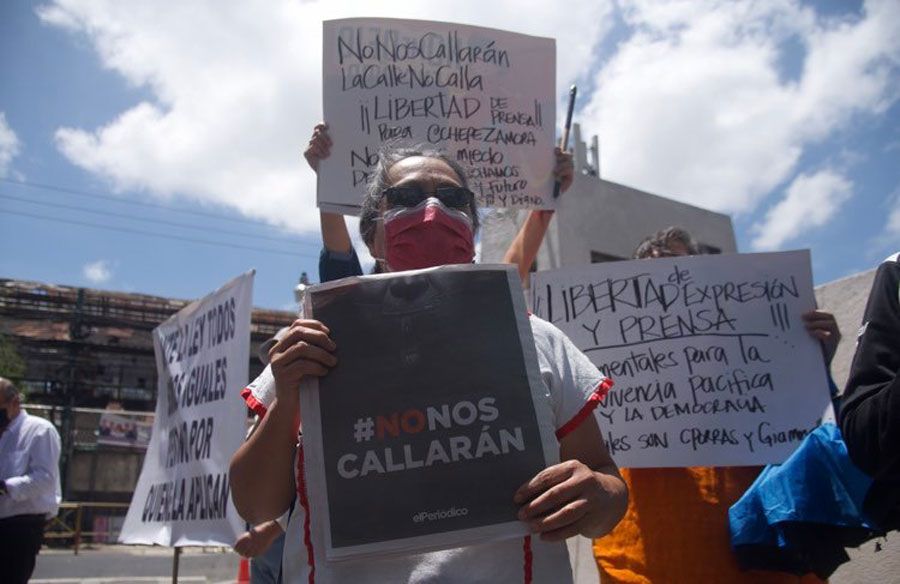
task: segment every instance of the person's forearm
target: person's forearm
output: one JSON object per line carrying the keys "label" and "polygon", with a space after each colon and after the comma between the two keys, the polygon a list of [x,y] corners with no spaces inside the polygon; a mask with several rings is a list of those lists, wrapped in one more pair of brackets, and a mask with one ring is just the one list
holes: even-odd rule
{"label": "person's forearm", "polygon": [[240,515],[251,524],[259,524],[279,517],[289,507],[294,495],[294,481],[293,464],[297,439],[299,412],[299,397],[280,402],[275,400],[254,434],[240,447],[231,460],[230,475],[231,487],[234,504]]}
{"label": "person's forearm", "polygon": [[619,474],[617,466],[613,465],[594,469],[595,477],[602,489],[609,494],[611,512],[602,516],[594,525],[589,526],[580,534],[591,539],[601,537],[611,532],[624,516],[628,503],[628,491],[627,486]]}
{"label": "person's forearm", "polygon": [[553,215],[551,212],[537,210],[531,211],[504,256],[503,262],[516,265],[523,284],[527,281],[530,270],[539,250]]}
{"label": "person's forearm", "polygon": [[320,211],[320,223],[324,248],[325,247],[329,252],[350,253],[352,245],[344,216],[340,214]]}
{"label": "person's forearm", "polygon": [[267,538],[270,542],[284,531],[276,520],[272,520],[255,527],[256,531]]}
{"label": "person's forearm", "polygon": [[34,497],[43,492],[52,492],[55,487],[53,475],[44,469],[34,469],[30,474],[12,477],[5,479],[5,484],[9,497],[15,501],[24,501]]}
{"label": "person's forearm", "polygon": [[5,484],[9,497],[15,501],[23,501],[47,493],[54,493],[58,485],[58,463],[60,455],[60,442],[55,433],[47,433],[39,436],[31,446],[30,455],[30,464],[26,474],[20,476],[6,478]]}

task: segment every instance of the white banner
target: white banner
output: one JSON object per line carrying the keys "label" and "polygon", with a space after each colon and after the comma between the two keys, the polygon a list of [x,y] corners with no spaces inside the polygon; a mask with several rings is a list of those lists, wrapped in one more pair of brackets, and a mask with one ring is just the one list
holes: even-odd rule
{"label": "white banner", "polygon": [[244,440],[247,427],[247,409],[238,392],[247,384],[248,374],[253,275],[251,271],[231,281],[215,292],[188,305],[153,331],[158,377],[158,397],[152,437],[120,537],[120,542],[128,544],[155,544],[173,547],[196,545],[232,545],[245,526],[231,502],[228,472],[230,458]]}
{"label": "white banner", "polygon": [[323,109],[333,142],[331,154],[319,167],[318,200],[320,208],[357,215],[366,183],[381,143],[394,138],[443,148],[468,170],[470,186],[482,205],[490,207],[553,208],[552,188],[553,184],[555,120],[555,40],[478,27],[439,22],[360,18],[324,21],[323,42]]}
{"label": "white banner", "polygon": [[783,462],[807,433],[815,427],[830,398],[821,346],[807,334],[800,314],[815,308],[808,250],[778,253],[700,256],[616,262],[535,273],[532,287],[534,313],[561,328],[616,384],[596,411],[605,439],[617,463],[624,468],[755,465]]}

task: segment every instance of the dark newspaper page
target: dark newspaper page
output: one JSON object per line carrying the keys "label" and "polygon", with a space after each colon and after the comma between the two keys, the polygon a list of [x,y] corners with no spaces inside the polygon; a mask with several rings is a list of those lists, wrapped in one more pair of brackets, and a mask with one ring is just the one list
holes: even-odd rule
{"label": "dark newspaper page", "polygon": [[352,278],[312,288],[307,297],[307,314],[329,326],[340,363],[324,378],[307,384],[301,392],[307,482],[313,511],[313,529],[322,529],[330,559],[438,549],[526,534],[525,526],[516,519],[517,508],[512,499],[516,489],[542,469],[558,461],[558,448],[518,277],[510,267],[454,266],[398,274]]}

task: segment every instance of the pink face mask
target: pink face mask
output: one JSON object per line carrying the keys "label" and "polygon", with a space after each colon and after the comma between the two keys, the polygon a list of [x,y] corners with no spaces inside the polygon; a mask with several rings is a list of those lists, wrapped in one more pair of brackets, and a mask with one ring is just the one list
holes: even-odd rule
{"label": "pink face mask", "polygon": [[426,268],[450,264],[462,264],[471,263],[474,257],[474,234],[471,219],[462,211],[446,208],[437,198],[431,197],[414,207],[390,209],[384,215],[385,249],[385,260],[392,271],[401,271]]}

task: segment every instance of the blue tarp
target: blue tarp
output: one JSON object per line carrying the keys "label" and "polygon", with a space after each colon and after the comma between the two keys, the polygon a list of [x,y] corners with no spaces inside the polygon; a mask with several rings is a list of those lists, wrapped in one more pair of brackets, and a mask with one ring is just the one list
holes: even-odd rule
{"label": "blue tarp", "polygon": [[863,515],[863,502],[873,480],[852,464],[838,427],[826,423],[810,433],[784,464],[767,466],[744,495],[730,508],[729,515],[732,545],[744,569],[776,569],[800,574],[814,572],[821,577],[827,577],[842,563],[848,559],[844,547],[858,545],[882,532]]}

